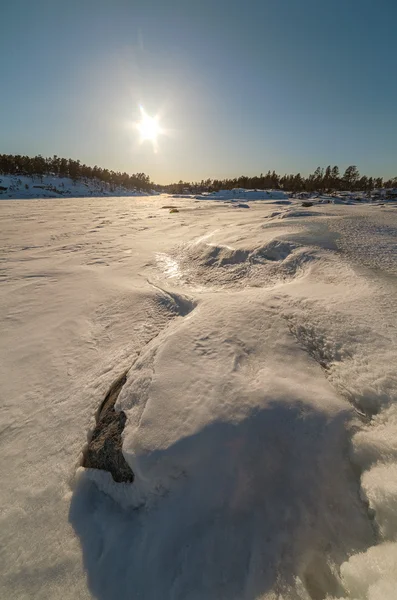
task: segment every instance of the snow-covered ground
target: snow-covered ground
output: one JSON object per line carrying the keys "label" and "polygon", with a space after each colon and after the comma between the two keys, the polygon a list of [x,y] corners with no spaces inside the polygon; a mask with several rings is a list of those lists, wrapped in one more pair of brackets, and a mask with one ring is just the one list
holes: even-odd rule
{"label": "snow-covered ground", "polygon": [[231,190],[220,190],[216,192],[198,195],[197,198],[205,199],[224,200],[264,200],[287,199],[286,193],[280,190],[253,190],[240,188],[236,188]]}
{"label": "snow-covered ground", "polygon": [[254,189],[236,188],[234,189],[221,190],[214,192],[207,192],[199,194],[174,194],[172,198],[193,198],[201,200],[215,200],[236,203],[243,201],[247,202],[252,201],[270,201],[279,200],[278,204],[287,204],[291,198],[294,201],[300,200],[317,204],[321,203],[342,204],[373,203],[395,203],[397,200],[397,189],[382,189],[374,190],[370,193],[361,191],[362,192],[343,191],[324,194],[316,191],[296,193],[280,190],[266,189],[268,190]]}
{"label": "snow-covered ground", "polygon": [[70,177],[46,176],[28,176],[0,175],[0,200],[8,199],[43,198],[80,197],[125,196],[141,195],[142,191],[134,191],[121,186],[117,186],[95,179],[81,178],[73,181]]}
{"label": "snow-covered ground", "polygon": [[[152,197],[1,201],[1,258],[0,271],[1,493],[1,599],[125,599],[253,600],[345,598],[352,600],[395,600],[397,585],[397,316],[396,293],[397,257],[397,210],[396,206],[317,204],[304,208],[301,200],[273,198],[249,204],[249,211],[237,203],[158,196]],[[122,452],[136,476],[133,484],[116,484],[108,473],[81,468],[81,454],[95,422],[95,414],[112,382],[128,368],[128,377],[116,404],[127,416]],[[168,205],[177,206],[179,213],[169,213]]]}

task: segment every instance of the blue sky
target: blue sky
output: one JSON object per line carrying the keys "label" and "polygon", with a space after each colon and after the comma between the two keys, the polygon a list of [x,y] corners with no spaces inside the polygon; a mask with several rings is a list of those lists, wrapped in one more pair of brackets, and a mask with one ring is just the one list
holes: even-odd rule
{"label": "blue sky", "polygon": [[[156,183],[255,174],[268,171],[309,173],[319,166],[356,164],[363,173],[388,177],[397,175],[397,46],[396,42],[397,0],[256,0],[252,1],[196,0],[12,0],[1,2],[0,70],[2,79],[0,99],[0,152],[66,156],[113,169],[148,173]],[[157,154],[148,141],[142,144],[132,124],[138,120],[140,103],[150,115],[159,114],[161,125],[168,133],[161,136]]]}

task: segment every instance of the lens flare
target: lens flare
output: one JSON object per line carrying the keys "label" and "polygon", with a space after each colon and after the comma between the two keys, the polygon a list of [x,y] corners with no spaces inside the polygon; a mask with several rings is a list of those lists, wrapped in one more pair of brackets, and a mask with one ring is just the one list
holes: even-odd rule
{"label": "lens flare", "polygon": [[149,141],[156,145],[158,136],[162,133],[158,120],[158,116],[152,117],[149,116],[142,107],[140,107],[141,115],[141,119],[136,126],[140,134],[140,142]]}

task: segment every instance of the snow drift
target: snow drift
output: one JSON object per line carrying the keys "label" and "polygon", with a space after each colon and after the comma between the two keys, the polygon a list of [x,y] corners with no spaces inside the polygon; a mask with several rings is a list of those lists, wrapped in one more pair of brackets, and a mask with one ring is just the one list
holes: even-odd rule
{"label": "snow drift", "polygon": [[[137,502],[138,511],[125,516],[123,522],[124,534],[129,540],[126,559],[131,568],[124,570],[111,592],[125,599],[132,585],[137,597],[158,598],[160,581],[163,597],[188,598],[258,598],[273,589],[294,598],[297,578],[316,598],[342,589],[335,569],[353,550],[365,549],[373,540],[371,526],[359,498],[358,482],[345,458],[348,447],[346,428],[353,415],[349,403],[340,399],[326,379],[320,376],[321,369],[297,343],[273,301],[253,293],[248,296],[249,310],[242,310],[240,298],[223,299],[222,313],[209,302],[204,302],[182,322],[175,322],[148,347],[131,370],[117,404],[127,415],[123,452],[135,475],[131,500]],[[110,557],[120,542],[112,536],[104,539],[103,555]],[[107,598],[102,589],[110,572],[103,575],[96,571],[94,586],[101,597]],[[347,521],[350,528],[339,536]]]}

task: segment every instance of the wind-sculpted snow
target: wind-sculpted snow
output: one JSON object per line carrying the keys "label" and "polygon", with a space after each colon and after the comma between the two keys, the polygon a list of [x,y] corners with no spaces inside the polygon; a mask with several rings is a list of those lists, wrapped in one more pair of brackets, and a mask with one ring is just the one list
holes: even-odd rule
{"label": "wind-sculpted snow", "polygon": [[[123,447],[124,455],[135,475],[131,500],[145,498],[145,508],[124,518],[124,533],[130,540],[127,552],[113,568],[123,573],[123,577],[93,569],[93,585],[100,597],[111,598],[102,591],[106,578],[118,579],[111,592],[119,598],[127,598],[132,585],[137,597],[157,598],[159,580],[164,597],[191,598],[257,598],[271,590],[292,593],[297,576],[309,590],[331,591],[340,589],[335,568],[353,550],[363,549],[372,542],[372,529],[359,498],[357,481],[345,457],[348,442],[346,427],[353,415],[349,404],[339,398],[325,378],[319,376],[321,369],[296,343],[275,301],[254,292],[248,295],[249,310],[242,309],[240,298],[232,296],[223,300],[221,313],[210,300],[202,302],[187,320],[174,323],[151,343],[130,371],[116,405],[128,416]],[[119,539],[105,534],[101,542],[92,530],[86,541],[88,545],[104,544],[102,552],[109,557],[118,551]],[[342,538],[337,534],[347,521],[350,527]],[[80,484],[87,491],[88,482],[84,478]]]}
{"label": "wind-sculpted snow", "polygon": [[[6,598],[57,598],[221,600],[395,600],[397,553],[396,473],[397,385],[395,370],[397,355],[396,258],[393,233],[397,226],[397,212],[391,207],[319,203],[307,210],[297,199],[252,202],[249,210],[234,208],[236,203],[178,197],[178,214],[161,209],[170,198],[133,198],[2,202],[3,246],[0,301],[2,334],[0,369],[3,396],[0,443],[3,554],[0,596]],[[81,468],[82,454],[93,434],[95,417],[117,378],[127,372],[114,409],[120,417],[123,455],[135,477],[133,483],[116,483],[108,471]]]}
{"label": "wind-sculpted snow", "polygon": [[313,248],[303,247],[285,240],[276,238],[263,245],[247,247],[234,247],[230,245],[217,244],[208,240],[197,241],[179,246],[174,249],[171,255],[163,255],[157,256],[158,265],[167,278],[176,279],[181,284],[191,286],[204,286],[216,288],[263,287],[274,285],[279,282],[303,275],[311,262],[317,258]]}

